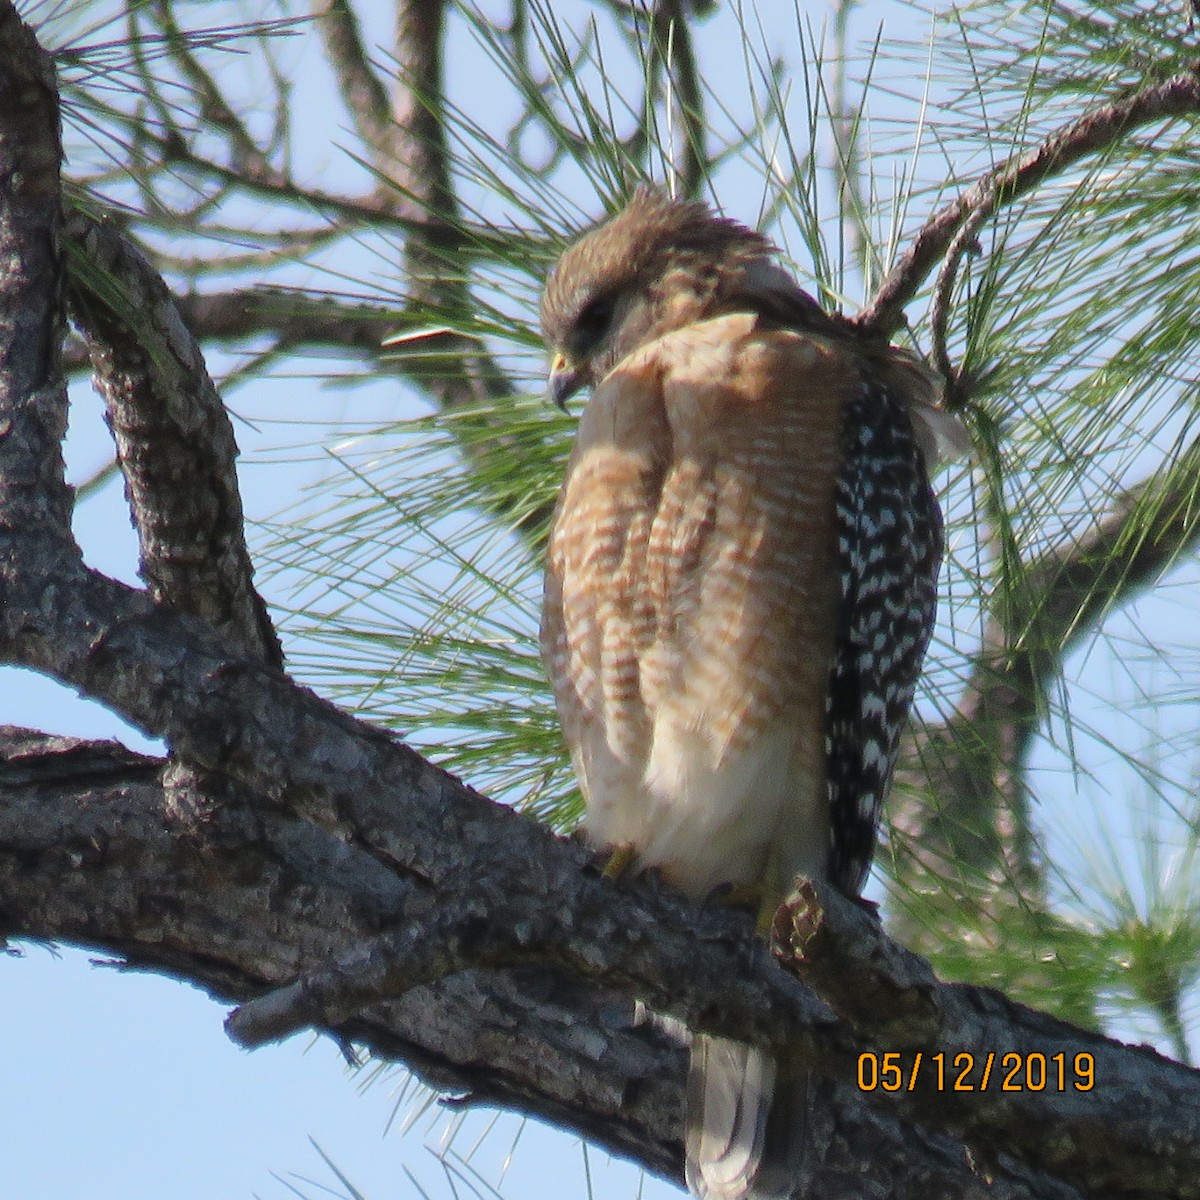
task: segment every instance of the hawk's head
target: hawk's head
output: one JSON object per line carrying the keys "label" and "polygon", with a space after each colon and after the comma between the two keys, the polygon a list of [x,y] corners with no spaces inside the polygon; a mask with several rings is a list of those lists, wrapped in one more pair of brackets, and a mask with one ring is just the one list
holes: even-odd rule
{"label": "hawk's head", "polygon": [[704,203],[672,200],[648,188],[638,188],[625,210],[581,236],[563,255],[548,277],[541,304],[543,334],[552,358],[549,386],[551,396],[561,407],[576,391],[594,386],[628,354],[661,335],[724,312],[746,310],[761,311],[794,324],[824,317],[819,307],[772,258],[773,248],[765,237],[729,219],[715,216]]}

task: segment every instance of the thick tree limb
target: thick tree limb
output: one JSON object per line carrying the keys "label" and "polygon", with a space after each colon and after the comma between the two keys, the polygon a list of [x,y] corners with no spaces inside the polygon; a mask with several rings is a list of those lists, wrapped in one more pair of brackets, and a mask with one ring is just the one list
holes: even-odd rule
{"label": "thick tree limb", "polygon": [[162,279],[120,232],[76,211],[67,223],[67,236],[75,254],[90,266],[72,271],[68,290],[72,308],[88,343],[97,388],[103,396],[140,544],[140,571],[154,598],[177,611],[197,615],[274,666],[282,663],[282,652],[265,606],[254,587],[236,471],[237,448],[231,422],[207,372],[201,352],[188,331]]}
{"label": "thick tree limb", "polygon": [[0,537],[8,527],[34,535],[65,530],[70,524],[71,496],[65,484],[61,442],[66,430],[66,404],[58,376],[63,329],[60,182],[61,141],[56,86],[51,62],[8,4],[0,8],[0,100],[0,292]]}
{"label": "thick tree limb", "polygon": [[[268,808],[235,786],[181,809],[155,781],[160,764],[108,743],[88,743],[0,729],[0,919],[10,933],[78,942],[199,983],[221,999],[248,999],[373,940],[380,924],[405,928],[415,909],[437,917],[418,883],[343,835]],[[685,1055],[652,1025],[631,1025],[630,1007],[593,985],[568,981],[549,964],[502,971],[472,969],[431,979],[349,1017],[331,1031],[385,1056],[405,1060],[436,1086],[476,1101],[515,1107],[579,1130],[599,1143],[677,1179],[682,1169],[678,1139]],[[953,1139],[910,1128],[885,1107],[873,1107],[853,1086],[834,1088],[815,1135],[821,1150],[815,1185],[860,1195],[958,1199],[984,1186],[971,1159]],[[746,923],[724,912],[696,910],[669,895],[615,888],[591,874],[589,885],[633,903],[635,952],[655,955],[661,907],[691,914],[709,947],[746,945]],[[990,1168],[989,1197],[1075,1200],[1081,1193],[1005,1156]],[[708,991],[707,969],[701,960],[682,980]],[[589,858],[580,847],[559,843],[583,868]],[[759,971],[779,976],[762,955],[754,955]],[[717,971],[730,974],[728,958]]]}
{"label": "thick tree limb", "polygon": [[[377,941],[380,922],[408,938],[458,905],[483,905],[475,888],[428,895],[419,880],[389,866],[356,839],[269,808],[234,785],[198,804],[177,808],[155,783],[152,762],[116,747],[9,730],[0,736],[0,913],[10,933],[77,941],[201,983],[222,998],[247,999],[266,986],[282,986]],[[413,1065],[441,1088],[538,1113],[676,1177],[683,1054],[649,1026],[631,1027],[627,1009],[593,984],[565,982],[552,948],[543,961],[526,945],[525,965],[498,972],[499,958],[482,935],[450,969],[417,975],[325,1028]],[[722,1018],[748,1034],[781,1017],[775,1001],[759,1007],[773,989],[790,1008],[796,987],[751,946],[746,923],[725,912],[697,910],[665,893],[615,888],[586,869],[587,855],[579,846],[556,843],[572,860],[581,887],[615,900],[586,914],[574,908],[578,887],[549,901],[542,888],[556,884],[545,872],[506,897],[508,924],[494,923],[507,943],[545,925],[546,910],[565,903],[566,939],[595,940],[593,970],[662,960],[673,990],[692,993],[694,1012],[733,1003]],[[963,1195],[982,1185],[966,1157],[944,1135],[920,1132],[897,1120],[896,1105],[872,1108],[852,1084],[832,1090],[826,1125],[818,1129],[821,1186],[850,1178],[876,1184],[863,1194],[886,1196]],[[869,932],[832,906],[822,934],[848,949],[847,978],[870,989],[863,995],[929,1003],[931,982],[917,970],[877,982],[876,955],[903,953]],[[1195,1108],[1200,1090],[1195,1074],[1151,1055],[1086,1036],[1079,1046],[1144,1070],[1164,1102],[1140,1111],[1148,1123],[1174,1100]],[[1064,1197],[1082,1194],[1001,1154],[992,1167],[994,1195]],[[1168,1168],[1159,1160],[1135,1153],[1115,1194],[1136,1194]],[[910,1120],[941,1101],[965,1121],[979,1098],[925,1095],[902,1097],[899,1108]],[[880,1046],[912,1050],[914,1029],[887,1024],[892,1007],[874,1014],[897,1040]],[[824,1018],[818,1029],[825,1058],[843,1035]],[[1120,1111],[1097,1074],[1096,1113]],[[1040,1103],[1037,1096],[1010,1096],[1020,1113]],[[1008,1016],[1026,1023],[1043,1019],[1015,1006]],[[839,971],[810,945],[810,955],[836,978]],[[853,1052],[840,1071],[857,1069]],[[946,989],[970,999],[975,989]],[[1166,1162],[1179,1163],[1178,1142]],[[673,943],[690,957],[676,961]],[[529,823],[512,818],[509,832]]]}
{"label": "thick tree limb", "polygon": [[[138,965],[190,979],[224,1000],[246,1000],[353,946],[424,901],[421,887],[362,847],[314,824],[269,810],[235,786],[181,808],[157,781],[165,762],[141,758],[112,743],[89,743],[9,729],[0,731],[0,924],[4,932],[94,946]],[[683,1066],[682,1052],[648,1027],[633,1029],[627,1009],[608,994],[542,974],[470,972],[409,992],[403,999],[358,1015],[334,1032],[407,1064],[442,1091],[539,1113],[666,1173],[678,1170],[677,1125]]]}

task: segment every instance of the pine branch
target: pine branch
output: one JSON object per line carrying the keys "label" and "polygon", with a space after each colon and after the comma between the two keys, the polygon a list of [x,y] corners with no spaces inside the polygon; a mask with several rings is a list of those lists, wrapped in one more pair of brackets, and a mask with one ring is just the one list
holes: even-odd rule
{"label": "pine branch", "polygon": [[[865,308],[853,320],[867,332],[888,338],[904,323],[903,309],[911,302],[939,260],[953,247],[948,273],[951,277],[959,259],[968,250],[970,238],[954,244],[963,227],[981,221],[1081,160],[1116,144],[1135,130],[1159,122],[1200,114],[1200,62],[1168,79],[1086,113],[1061,128],[1028,151],[1004,161],[925,222]],[[952,278],[940,290],[947,295]]]}
{"label": "pine branch", "polygon": [[[480,889],[511,917],[526,915],[544,929],[547,913],[561,913],[561,935],[597,952],[581,980],[568,978],[551,947],[542,961],[527,952],[520,966],[499,970],[483,936],[464,943],[469,959],[492,960],[492,968],[442,973],[346,1013],[324,1031],[406,1065],[465,1104],[498,1104],[543,1117],[677,1181],[682,1173],[680,1130],[686,1055],[652,1023],[635,1023],[600,983],[609,971],[680,1012],[747,1032],[798,1030],[796,1015],[821,1010],[751,942],[747,920],[644,888],[619,888],[597,876],[582,848],[556,839],[500,808],[464,847],[455,868],[432,878],[400,868],[380,852],[379,840],[403,840],[406,814],[379,812],[389,831],[354,826],[355,837],[281,810],[235,782],[181,805],[154,781],[160,765],[109,743],[86,743],[4,728],[0,733],[0,905],[11,933],[90,946],[135,965],[191,980],[225,1001],[251,1001],[378,944],[380,927],[415,933],[468,911]],[[825,1192],[852,1180],[868,1194],[900,1200],[957,1200],[983,1185],[974,1159],[955,1138],[905,1124],[891,1104],[870,1102],[857,1086],[822,1083],[822,1120],[814,1130],[814,1186]],[[987,1168],[988,1195],[1003,1200],[1082,1200],[1084,1192],[1006,1156]],[[1159,1072],[1146,1089],[1179,1099],[1175,1081],[1192,1073],[1137,1051],[1124,1051],[1133,1066]],[[471,856],[481,852],[491,859],[514,852],[513,875],[528,867],[516,891],[494,892],[512,881],[469,872]],[[806,1034],[836,1051],[840,1035],[824,1021]],[[475,808],[479,798],[451,783],[442,800],[460,796]],[[1147,1178],[1138,1171],[1168,1169],[1131,1163],[1131,1181]],[[525,859],[530,837],[547,852]],[[858,1069],[842,1048],[845,1069]]]}

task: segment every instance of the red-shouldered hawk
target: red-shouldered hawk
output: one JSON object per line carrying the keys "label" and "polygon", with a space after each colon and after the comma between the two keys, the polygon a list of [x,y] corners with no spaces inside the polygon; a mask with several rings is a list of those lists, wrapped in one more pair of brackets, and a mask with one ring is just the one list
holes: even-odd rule
{"label": "red-shouldered hawk", "polygon": [[[868,873],[878,821],[933,620],[942,538],[940,513],[928,481],[936,436],[954,435],[955,420],[932,407],[937,389],[909,355],[865,339],[825,313],[775,261],[766,238],[695,203],[672,201],[643,188],[620,214],[586,234],[565,253],[547,280],[541,310],[545,339],[554,356],[549,387],[558,403],[590,386],[550,535],[541,642],[566,739],[587,805],[586,825],[592,841],[625,850],[697,899],[725,883],[756,891],[770,907],[786,896],[796,875],[826,879],[857,896]],[[797,1148],[767,1119],[777,1068],[768,1053],[725,1039],[698,1036],[693,1043],[686,1137],[688,1185],[698,1197],[785,1196]]]}

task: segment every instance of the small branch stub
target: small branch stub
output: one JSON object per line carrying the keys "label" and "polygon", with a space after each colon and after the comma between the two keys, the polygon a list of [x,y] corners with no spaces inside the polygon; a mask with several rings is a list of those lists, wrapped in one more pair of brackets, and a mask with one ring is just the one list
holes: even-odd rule
{"label": "small branch stub", "polygon": [[928,1044],[937,1034],[935,1011],[929,1000],[931,990],[940,986],[928,962],[886,937],[874,905],[849,899],[828,884],[802,879],[793,893],[777,911],[772,928],[772,948],[777,962],[811,988],[860,1034],[873,1043],[895,1047]]}

